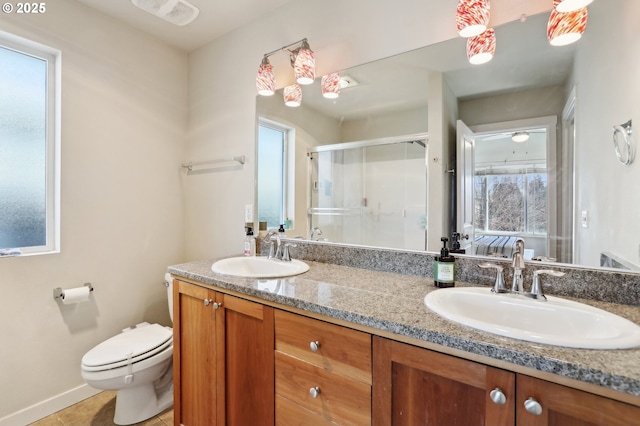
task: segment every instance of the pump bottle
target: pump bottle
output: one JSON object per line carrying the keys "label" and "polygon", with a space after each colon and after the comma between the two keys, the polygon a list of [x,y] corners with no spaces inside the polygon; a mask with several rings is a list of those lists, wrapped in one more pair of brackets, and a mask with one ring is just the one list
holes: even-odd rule
{"label": "pump bottle", "polygon": [[447,247],[448,238],[442,236],[443,248],[441,249],[440,256],[435,256],[434,271],[434,285],[440,288],[455,287],[455,257],[449,254],[449,251]]}
{"label": "pump bottle", "polygon": [[256,240],[253,231],[252,227],[247,227],[247,228],[244,244],[244,249],[243,254],[246,256],[256,256]]}

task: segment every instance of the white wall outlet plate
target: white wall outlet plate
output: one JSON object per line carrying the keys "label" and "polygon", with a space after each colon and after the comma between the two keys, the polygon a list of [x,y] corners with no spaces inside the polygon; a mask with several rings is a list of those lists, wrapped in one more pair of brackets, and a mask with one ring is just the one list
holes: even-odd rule
{"label": "white wall outlet plate", "polygon": [[583,210],[581,213],[581,225],[583,228],[587,228],[589,227],[589,223],[588,212],[587,210]]}
{"label": "white wall outlet plate", "polygon": [[248,223],[253,222],[253,205],[251,204],[246,204],[245,207],[245,222]]}

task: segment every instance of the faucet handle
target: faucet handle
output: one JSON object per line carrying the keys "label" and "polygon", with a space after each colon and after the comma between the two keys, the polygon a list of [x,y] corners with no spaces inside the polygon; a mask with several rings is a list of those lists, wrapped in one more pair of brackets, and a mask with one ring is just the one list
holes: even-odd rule
{"label": "faucet handle", "polygon": [[533,274],[533,280],[532,284],[531,293],[532,297],[541,299],[546,300],[546,297],[543,292],[542,286],[540,283],[539,275],[543,275],[544,274],[559,277],[566,275],[562,272],[553,270],[536,270]]}
{"label": "faucet handle", "polygon": [[496,279],[493,287],[491,291],[497,293],[503,293],[508,291],[505,284],[504,280],[503,267],[496,264],[492,263],[485,262],[478,265],[480,268],[487,269],[496,269]]}
{"label": "faucet handle", "polygon": [[525,269],[524,256],[524,240],[519,238],[515,244],[515,250],[512,256],[512,267],[514,268]]}
{"label": "faucet handle", "polygon": [[290,253],[289,248],[292,247],[297,247],[297,244],[293,243],[285,243],[282,255],[282,260],[285,261],[291,261]]}
{"label": "faucet handle", "polygon": [[269,244],[269,252],[268,257],[269,259],[273,259],[275,257],[276,253],[275,254],[276,250],[275,245],[276,245],[275,241],[271,239],[266,240]]}

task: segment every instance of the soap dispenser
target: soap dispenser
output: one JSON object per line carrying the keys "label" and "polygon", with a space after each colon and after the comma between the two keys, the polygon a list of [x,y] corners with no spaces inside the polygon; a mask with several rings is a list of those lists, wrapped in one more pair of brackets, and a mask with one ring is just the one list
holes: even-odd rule
{"label": "soap dispenser", "polygon": [[457,232],[453,232],[452,235],[452,248],[450,249],[450,253],[466,254],[466,250],[461,248],[460,240],[461,236],[461,234]]}
{"label": "soap dispenser", "polygon": [[440,288],[455,287],[455,257],[450,254],[447,246],[448,238],[442,236],[443,248],[441,249],[440,256],[435,256],[434,271],[434,285]]}
{"label": "soap dispenser", "polygon": [[246,256],[256,256],[256,240],[253,231],[252,227],[246,227],[246,234],[244,244],[244,249],[243,254]]}

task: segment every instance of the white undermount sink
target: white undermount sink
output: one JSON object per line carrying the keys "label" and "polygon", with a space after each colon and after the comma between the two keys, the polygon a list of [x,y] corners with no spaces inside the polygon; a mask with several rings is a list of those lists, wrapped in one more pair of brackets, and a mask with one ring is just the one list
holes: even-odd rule
{"label": "white undermount sink", "polygon": [[211,270],[215,273],[234,276],[258,278],[271,278],[291,276],[301,274],[309,270],[308,264],[296,259],[289,261],[281,261],[262,256],[244,256],[240,257],[234,257],[222,259],[217,261],[212,265]]}
{"label": "white undermount sink", "polygon": [[494,293],[488,288],[455,287],[431,291],[425,296],[424,302],[427,307],[442,316],[455,322],[488,332],[507,337],[545,344],[575,348],[594,349],[626,349],[640,346],[640,327],[632,322],[615,314],[585,304],[547,295],[547,301],[534,300],[519,295]]}

